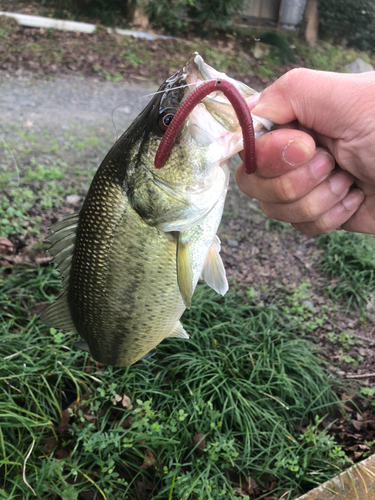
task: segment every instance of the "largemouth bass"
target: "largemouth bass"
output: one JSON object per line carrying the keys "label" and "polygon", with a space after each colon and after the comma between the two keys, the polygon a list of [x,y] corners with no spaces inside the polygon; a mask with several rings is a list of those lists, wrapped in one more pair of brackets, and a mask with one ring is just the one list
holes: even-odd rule
{"label": "largemouth bass", "polygon": [[[80,212],[66,217],[51,228],[51,252],[63,278],[63,291],[41,317],[45,323],[56,328],[78,333],[85,340],[93,358],[104,364],[126,366],[153,354],[156,346],[167,337],[189,338],[179,320],[186,307],[190,307],[191,298],[200,276],[211,287],[223,296],[229,287],[220,255],[220,242],[216,234],[222,215],[228,184],[228,164],[230,157],[242,149],[242,135],[236,115],[228,100],[219,91],[206,97],[191,113],[178,134],[165,165],[157,171],[154,166],[154,158],[162,137],[176,110],[197,85],[212,78],[221,78],[231,81],[245,98],[253,94],[253,90],[208,66],[196,52],[183,69],[166,80],[152,100],[107,154],[95,175]],[[254,121],[255,132],[263,131],[263,123]]]}

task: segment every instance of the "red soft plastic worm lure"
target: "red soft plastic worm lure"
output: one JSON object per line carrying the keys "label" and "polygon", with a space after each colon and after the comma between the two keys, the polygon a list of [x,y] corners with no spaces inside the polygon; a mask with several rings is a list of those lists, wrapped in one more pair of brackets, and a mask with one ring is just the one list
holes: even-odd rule
{"label": "red soft plastic worm lure", "polygon": [[187,117],[197,104],[206,96],[215,91],[222,91],[231,103],[236,113],[242,130],[244,151],[244,164],[246,173],[250,174],[254,173],[256,169],[255,152],[255,141],[253,124],[250,112],[244,99],[233,84],[225,80],[218,79],[207,81],[199,85],[188,97],[181,105],[167,129],[161,141],[155,157],[155,168],[157,169],[162,167],[167,158],[175,138]]}

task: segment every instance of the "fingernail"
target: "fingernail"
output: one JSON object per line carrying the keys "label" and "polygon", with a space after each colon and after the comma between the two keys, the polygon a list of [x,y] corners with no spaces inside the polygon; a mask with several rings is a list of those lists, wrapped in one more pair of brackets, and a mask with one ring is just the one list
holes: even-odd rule
{"label": "fingernail", "polygon": [[292,138],[287,145],[283,148],[282,152],[282,156],[285,162],[293,166],[306,161],[311,158],[311,153],[307,146],[301,142],[298,138]]}
{"label": "fingernail", "polygon": [[348,182],[347,177],[346,175],[341,175],[344,173],[340,172],[337,172],[339,173],[334,173],[329,179],[330,184],[332,192],[338,196],[343,194],[344,192],[349,190]]}
{"label": "fingernail", "polygon": [[335,165],[333,160],[331,156],[325,153],[317,153],[311,161],[310,164],[310,170],[313,177],[318,180],[325,178],[333,169]]}
{"label": "fingernail", "polygon": [[344,198],[342,202],[345,208],[349,211],[351,211],[359,206],[363,201],[365,196],[363,192],[360,190],[357,189],[353,190]]}

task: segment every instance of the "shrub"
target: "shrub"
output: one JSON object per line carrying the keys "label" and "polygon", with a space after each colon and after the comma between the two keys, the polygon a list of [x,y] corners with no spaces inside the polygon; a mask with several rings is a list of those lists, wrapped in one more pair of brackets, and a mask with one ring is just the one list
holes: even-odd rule
{"label": "shrub", "polygon": [[188,28],[200,35],[206,35],[214,30],[224,30],[231,26],[234,16],[242,8],[243,0],[174,0],[149,0],[147,9],[150,17],[150,21],[156,25],[164,28],[168,33],[175,34],[184,31]]}
{"label": "shrub", "polygon": [[375,0],[321,0],[319,8],[320,28],[321,35],[328,37],[339,43],[345,42],[349,45],[357,48],[361,50],[368,50],[375,51]]}

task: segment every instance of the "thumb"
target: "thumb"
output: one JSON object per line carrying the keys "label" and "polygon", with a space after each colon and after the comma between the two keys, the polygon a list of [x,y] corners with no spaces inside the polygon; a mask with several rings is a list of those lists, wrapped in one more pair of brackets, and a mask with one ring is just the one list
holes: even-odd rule
{"label": "thumb", "polygon": [[369,104],[368,100],[369,90],[374,87],[375,81],[373,75],[366,74],[356,75],[316,71],[303,68],[298,68],[290,71],[284,75],[260,94],[257,104],[252,110],[253,114],[267,118],[280,125],[296,120],[302,125],[320,134],[337,139],[345,137],[345,133],[358,117],[359,109],[367,109]]}

